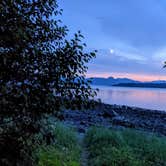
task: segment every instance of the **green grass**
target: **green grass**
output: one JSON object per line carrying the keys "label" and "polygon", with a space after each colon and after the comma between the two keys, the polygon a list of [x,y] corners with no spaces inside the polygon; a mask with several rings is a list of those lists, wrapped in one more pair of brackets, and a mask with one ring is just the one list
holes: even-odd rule
{"label": "green grass", "polygon": [[[139,132],[134,130],[116,130],[101,128],[91,128],[85,136],[84,142],[89,152],[88,166],[166,166],[166,137],[158,137],[154,135],[146,133]],[[38,162],[38,166],[80,166],[81,157],[80,152],[81,154],[81,145],[79,145],[79,141],[75,132],[70,128],[65,127],[61,124],[55,125],[54,135],[55,133],[55,144],[48,146],[44,145],[37,150]]]}
{"label": "green grass", "polygon": [[38,165],[39,166],[80,166],[80,147],[78,144],[76,134],[75,132],[68,128],[63,126],[64,125],[57,124],[54,131],[55,135],[55,142],[53,145],[49,146],[44,145],[38,150],[38,154],[37,155],[39,160]]}
{"label": "green grass", "polygon": [[88,132],[85,139],[85,142],[88,148],[90,153],[89,158],[89,165],[92,166],[166,166],[166,138],[164,137],[159,137],[152,135],[147,134],[136,131],[130,130],[117,131],[108,129],[100,128],[93,128],[88,131]]}

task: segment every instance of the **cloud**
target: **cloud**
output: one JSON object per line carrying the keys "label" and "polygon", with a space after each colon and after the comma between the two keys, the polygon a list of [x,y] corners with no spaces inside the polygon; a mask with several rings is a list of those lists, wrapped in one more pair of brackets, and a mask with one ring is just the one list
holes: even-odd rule
{"label": "cloud", "polygon": [[152,57],[153,60],[160,63],[164,63],[166,60],[166,47],[164,47],[160,49],[155,52],[154,53]]}
{"label": "cloud", "polygon": [[70,31],[73,35],[73,29],[75,33],[75,31],[81,29],[85,37],[85,41],[89,47],[99,50],[97,57],[89,66],[89,73],[92,73],[107,75],[110,73],[126,73],[136,75],[134,74],[145,76],[149,75],[151,76],[162,76],[166,75],[166,70],[162,68],[163,63],[166,59],[166,0],[104,0],[100,1],[94,0],[88,1],[90,0],[78,1],[73,0],[67,1],[63,0],[59,2],[62,4],[62,8],[64,8],[64,13],[63,17],[64,23],[68,23]]}
{"label": "cloud", "polygon": [[132,73],[140,75],[166,75],[166,71],[163,69],[162,68],[162,63],[155,60],[154,61],[154,57],[150,57],[148,58],[142,55],[131,53],[133,52],[129,53],[121,50],[119,51],[115,50],[114,54],[111,54],[109,49],[103,49],[98,51],[97,57],[93,62],[89,64],[89,72],[94,73],[103,73],[103,75],[106,73],[118,72],[119,73]]}
{"label": "cloud", "polygon": [[114,56],[118,56],[126,60],[134,60],[138,62],[139,63],[145,63],[147,60],[147,58],[141,55],[135,53],[122,51],[123,50],[114,50]]}
{"label": "cloud", "polygon": [[163,9],[163,1],[159,0],[158,1],[154,0],[141,0],[137,1],[129,0],[119,0],[115,1],[111,0],[109,4],[110,8],[109,10],[109,14],[98,18],[103,33],[111,38],[113,38],[122,42],[140,49],[142,48],[149,50],[153,50],[166,44],[165,33],[166,35],[166,10]]}

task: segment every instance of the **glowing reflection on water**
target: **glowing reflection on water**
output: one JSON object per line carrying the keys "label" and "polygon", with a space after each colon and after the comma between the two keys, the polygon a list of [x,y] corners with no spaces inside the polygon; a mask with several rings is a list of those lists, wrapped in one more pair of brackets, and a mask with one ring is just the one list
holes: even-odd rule
{"label": "glowing reflection on water", "polygon": [[162,110],[166,110],[166,89],[152,88],[135,88],[119,87],[115,87],[97,86],[93,86],[96,88],[100,89],[100,90],[97,97],[101,99],[103,103],[114,104],[124,105],[140,107],[144,108]]}

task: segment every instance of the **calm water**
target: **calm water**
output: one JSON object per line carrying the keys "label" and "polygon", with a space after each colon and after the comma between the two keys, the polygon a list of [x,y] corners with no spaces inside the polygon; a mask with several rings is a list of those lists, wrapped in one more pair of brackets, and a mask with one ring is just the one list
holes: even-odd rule
{"label": "calm water", "polygon": [[165,110],[166,112],[166,89],[150,88],[136,88],[116,87],[98,86],[93,86],[96,88],[100,89],[99,93],[98,94],[98,99],[99,97],[102,101],[102,102],[110,104],[115,104],[124,105],[133,106],[145,108],[161,110]]}

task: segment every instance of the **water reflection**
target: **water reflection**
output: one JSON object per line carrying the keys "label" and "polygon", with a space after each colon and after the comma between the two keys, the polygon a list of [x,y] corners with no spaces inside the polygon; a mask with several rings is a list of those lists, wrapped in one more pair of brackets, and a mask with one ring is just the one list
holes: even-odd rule
{"label": "water reflection", "polygon": [[95,88],[101,89],[100,90],[97,97],[101,99],[102,101],[102,102],[110,104],[117,104],[124,105],[135,106],[145,108],[162,110],[166,110],[166,89],[148,88],[137,88],[111,87],[99,86],[95,86]]}

